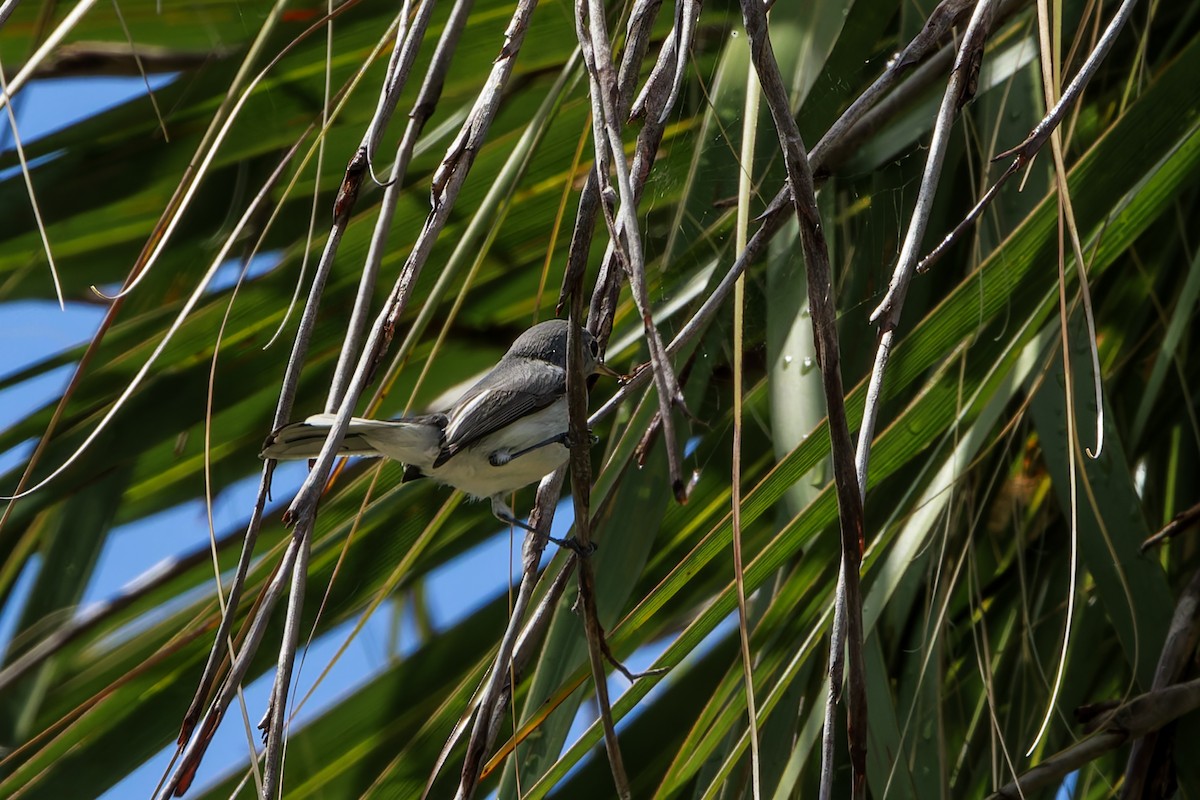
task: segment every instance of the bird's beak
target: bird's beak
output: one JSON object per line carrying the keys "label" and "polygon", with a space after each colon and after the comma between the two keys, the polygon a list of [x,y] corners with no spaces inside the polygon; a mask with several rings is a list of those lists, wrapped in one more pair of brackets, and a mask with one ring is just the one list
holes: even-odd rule
{"label": "bird's beak", "polygon": [[596,373],[619,379],[626,377],[601,361],[597,361],[595,365],[594,370]]}

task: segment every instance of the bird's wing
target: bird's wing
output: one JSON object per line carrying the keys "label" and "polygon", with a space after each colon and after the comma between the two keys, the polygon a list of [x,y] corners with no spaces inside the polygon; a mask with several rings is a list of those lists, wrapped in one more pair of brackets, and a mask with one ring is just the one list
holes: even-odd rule
{"label": "bird's wing", "polygon": [[448,413],[442,450],[433,466],[440,466],[457,453],[492,433],[550,405],[564,395],[566,382],[565,372],[562,368],[544,361],[522,359],[492,371],[465,393]]}

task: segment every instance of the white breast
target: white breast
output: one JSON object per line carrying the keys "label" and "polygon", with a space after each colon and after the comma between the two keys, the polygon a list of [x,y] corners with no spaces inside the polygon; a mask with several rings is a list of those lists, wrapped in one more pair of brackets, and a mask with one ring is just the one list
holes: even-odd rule
{"label": "white breast", "polygon": [[493,466],[490,459],[496,453],[511,454],[539,444],[568,430],[567,402],[565,396],[546,408],[525,417],[458,453],[439,468],[425,470],[427,475],[476,497],[488,497],[500,493],[506,493],[535,482],[567,462],[569,449],[558,443],[549,444],[515,458],[500,466]]}

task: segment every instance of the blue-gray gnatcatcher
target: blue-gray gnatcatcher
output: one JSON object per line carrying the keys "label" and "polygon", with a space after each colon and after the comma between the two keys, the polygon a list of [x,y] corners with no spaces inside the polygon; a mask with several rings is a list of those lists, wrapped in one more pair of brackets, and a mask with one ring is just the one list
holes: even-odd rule
{"label": "blue-gray gnatcatcher", "polygon": [[[537,324],[521,334],[492,370],[465,392],[447,412],[388,421],[351,418],[339,455],[390,458],[406,464],[405,479],[426,476],[478,498],[490,497],[493,514],[501,521],[530,530],[528,525],[517,519],[504,496],[551,473],[565,463],[569,457],[566,382],[568,321],[556,319]],[[321,414],[282,427],[269,437],[259,457],[279,459],[316,458],[336,417],[332,414]],[[597,341],[587,330],[581,330],[585,374],[619,375],[602,362]]]}

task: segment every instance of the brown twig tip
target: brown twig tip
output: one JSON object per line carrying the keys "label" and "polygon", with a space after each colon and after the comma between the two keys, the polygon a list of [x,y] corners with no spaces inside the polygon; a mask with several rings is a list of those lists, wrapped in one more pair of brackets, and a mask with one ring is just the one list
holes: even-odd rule
{"label": "brown twig tip", "polygon": [[365,147],[360,147],[351,158],[346,168],[346,172],[334,203],[333,210],[333,218],[337,220],[342,218],[353,207],[361,187],[363,176],[367,169],[367,152]]}
{"label": "brown twig tip", "polygon": [[1187,530],[1200,521],[1200,502],[1179,513],[1166,525],[1159,531],[1145,540],[1140,547],[1140,551],[1144,553],[1151,548]]}
{"label": "brown twig tip", "polygon": [[1035,138],[1032,133],[1021,142],[1015,146],[994,155],[990,160],[993,164],[994,163],[1015,157],[1015,163],[1018,167],[1024,163],[1029,156],[1023,151],[1033,143]]}
{"label": "brown twig tip", "polygon": [[1096,728],[1097,720],[1102,724],[1113,711],[1121,706],[1122,702],[1114,700],[1105,700],[1100,702],[1084,704],[1075,708],[1073,714],[1077,723],[1090,727],[1089,733]]}

